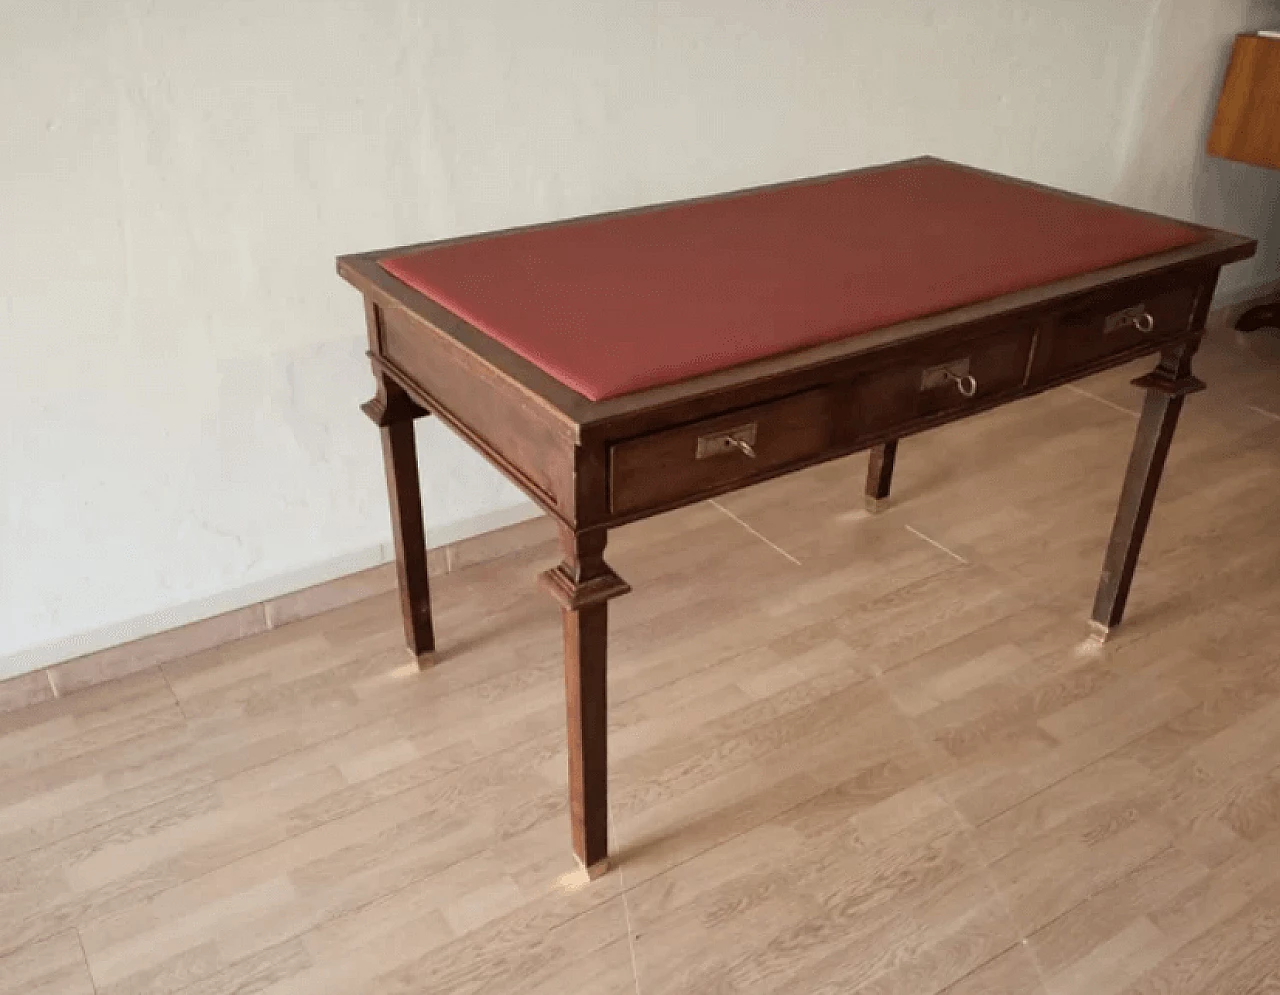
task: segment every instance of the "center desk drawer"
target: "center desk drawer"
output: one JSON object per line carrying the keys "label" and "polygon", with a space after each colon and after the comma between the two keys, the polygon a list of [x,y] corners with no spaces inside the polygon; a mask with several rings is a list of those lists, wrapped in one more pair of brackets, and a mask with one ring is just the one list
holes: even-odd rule
{"label": "center desk drawer", "polygon": [[773,469],[819,456],[830,446],[832,423],[831,399],[826,389],[816,389],[708,419],[617,443],[610,449],[610,499],[612,513],[623,514],[658,507],[746,481]]}
{"label": "center desk drawer", "polygon": [[1015,394],[1022,388],[1030,359],[1034,330],[1028,325],[1018,325],[964,342],[938,343],[923,351],[915,349],[907,356],[855,380],[852,393],[857,437],[864,438],[953,413],[958,415],[993,398]]}

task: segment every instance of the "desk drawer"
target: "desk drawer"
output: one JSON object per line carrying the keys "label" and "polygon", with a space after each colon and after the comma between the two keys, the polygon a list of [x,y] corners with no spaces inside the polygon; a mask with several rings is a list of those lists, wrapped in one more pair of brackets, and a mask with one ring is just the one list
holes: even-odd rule
{"label": "desk drawer", "polygon": [[995,397],[1016,394],[1024,384],[1035,331],[1029,326],[1013,326],[1005,330],[962,343],[943,344],[856,379],[851,387],[856,437],[862,438],[938,415],[962,412]]}
{"label": "desk drawer", "polygon": [[1145,345],[1180,335],[1189,329],[1200,289],[1197,285],[1167,286],[1160,287],[1138,287],[1093,297],[1068,308],[1051,322],[1038,349],[1033,378],[1036,382],[1051,380],[1104,363],[1108,357],[1126,354]]}
{"label": "desk drawer", "polygon": [[726,486],[744,483],[771,470],[818,456],[830,446],[832,423],[831,394],[825,389],[816,389],[712,418],[617,443],[610,448],[610,506],[614,514],[624,514],[669,504]]}

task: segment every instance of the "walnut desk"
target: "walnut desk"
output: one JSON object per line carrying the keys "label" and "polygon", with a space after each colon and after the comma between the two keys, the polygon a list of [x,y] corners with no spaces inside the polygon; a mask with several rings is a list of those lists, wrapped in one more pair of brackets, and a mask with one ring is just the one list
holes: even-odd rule
{"label": "walnut desk", "polygon": [[872,449],[866,495],[872,508],[888,497],[898,439],[1150,354],[1160,354],[1155,370],[1135,381],[1146,397],[1091,617],[1102,635],[1119,623],[1183,398],[1204,386],[1190,370],[1221,265],[1253,255],[1253,241],[933,159],[925,158],[709,198],[339,258],[338,272],[363,293],[377,395],[363,408],[382,430],[406,642],[422,664],[431,660],[434,644],[413,422],[428,413],[441,418],[553,517],[560,530],[563,559],[540,580],[561,605],[564,630],[571,824],[574,852],[592,877],[607,868],[606,725],[607,602],[630,589],[603,559],[608,529],[854,452]]}

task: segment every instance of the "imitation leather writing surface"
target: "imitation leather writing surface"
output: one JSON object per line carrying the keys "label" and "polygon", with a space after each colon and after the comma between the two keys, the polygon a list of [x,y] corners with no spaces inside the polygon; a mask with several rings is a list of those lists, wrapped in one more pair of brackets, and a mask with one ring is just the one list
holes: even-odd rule
{"label": "imitation leather writing surface", "polygon": [[931,159],[691,203],[471,239],[382,259],[382,267],[591,400],[601,400],[868,331],[1190,244],[1203,236],[1190,227],[1109,205],[1084,201]]}

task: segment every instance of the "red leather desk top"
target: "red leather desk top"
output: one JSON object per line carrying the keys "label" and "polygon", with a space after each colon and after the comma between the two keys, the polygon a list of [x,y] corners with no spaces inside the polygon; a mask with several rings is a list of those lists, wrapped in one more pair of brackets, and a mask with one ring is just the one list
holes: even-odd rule
{"label": "red leather desk top", "polygon": [[890,325],[1190,244],[1203,236],[1188,226],[1023,185],[932,159],[731,196],[470,239],[383,259],[382,267],[591,400],[601,400]]}

